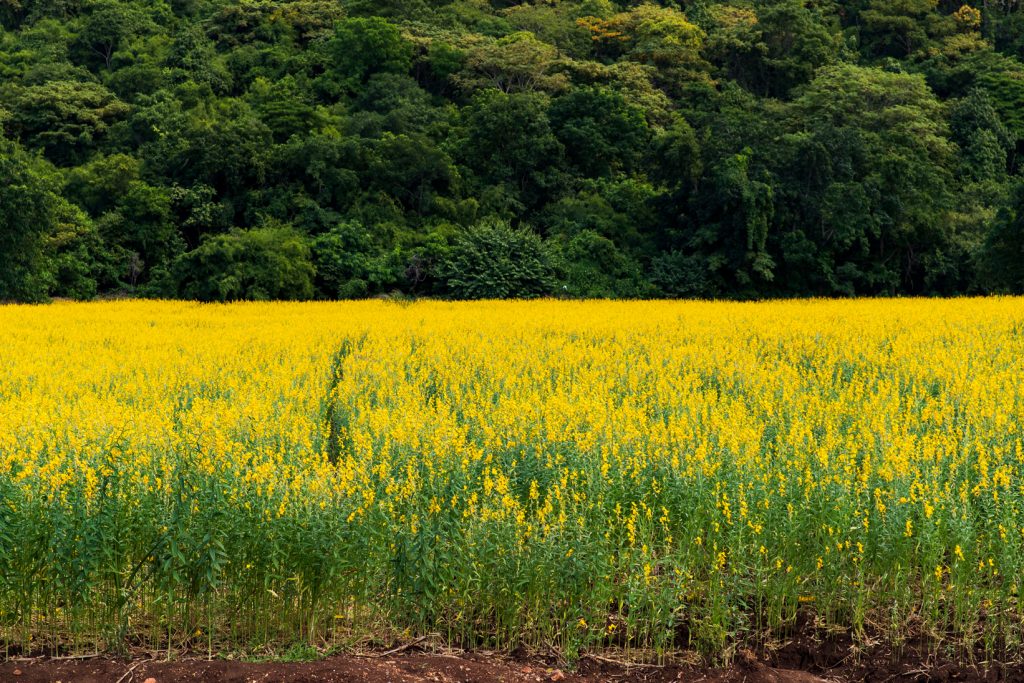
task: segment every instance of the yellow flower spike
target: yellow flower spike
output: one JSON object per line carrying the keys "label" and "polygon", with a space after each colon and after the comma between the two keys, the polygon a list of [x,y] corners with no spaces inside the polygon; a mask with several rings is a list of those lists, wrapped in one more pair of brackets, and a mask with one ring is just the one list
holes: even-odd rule
{"label": "yellow flower spike", "polygon": [[[220,508],[211,516],[206,497],[186,495],[181,515],[249,525],[256,548],[226,549],[228,570],[215,579],[226,592],[239,589],[248,553],[281,550],[279,527],[314,534],[321,520],[347,520],[342,534],[307,538],[319,547],[344,555],[341,538],[379,544],[372,556],[398,556],[414,537],[442,555],[453,548],[531,570],[532,557],[589,560],[588,538],[615,557],[595,581],[620,582],[624,571],[645,568],[636,590],[662,607],[663,575],[680,584],[686,566],[719,572],[689,579],[681,602],[708,593],[752,556],[786,574],[815,562],[861,592],[883,571],[912,564],[916,543],[883,546],[893,535],[928,542],[931,531],[969,530],[933,574],[941,583],[995,543],[1013,544],[1019,525],[1023,454],[1020,424],[1023,300],[995,297],[985,299],[776,302],[757,304],[685,302],[419,302],[405,307],[383,302],[210,305],[128,301],[0,308],[0,484],[5,514],[25,525],[32,510],[89,521],[106,501],[136,522],[153,511],[151,535],[160,537],[183,478],[202,483]],[[998,568],[986,551],[968,590],[994,600]],[[129,575],[138,557],[116,559],[112,570]],[[288,572],[301,573],[302,560],[286,559]],[[784,581],[790,589],[821,575]],[[876,561],[863,561],[871,543]]]}

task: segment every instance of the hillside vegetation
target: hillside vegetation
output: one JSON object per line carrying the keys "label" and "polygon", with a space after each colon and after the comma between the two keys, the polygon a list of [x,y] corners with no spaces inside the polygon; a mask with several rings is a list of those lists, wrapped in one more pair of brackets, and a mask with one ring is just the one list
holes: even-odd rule
{"label": "hillside vegetation", "polygon": [[570,296],[734,298],[974,293],[1024,291],[1024,184],[1019,173],[1024,127],[1024,18],[1018,0],[988,0],[985,7],[935,0],[684,2],[405,0],[0,0],[0,299],[27,301],[124,293],[209,300],[352,298],[395,292],[456,298]]}

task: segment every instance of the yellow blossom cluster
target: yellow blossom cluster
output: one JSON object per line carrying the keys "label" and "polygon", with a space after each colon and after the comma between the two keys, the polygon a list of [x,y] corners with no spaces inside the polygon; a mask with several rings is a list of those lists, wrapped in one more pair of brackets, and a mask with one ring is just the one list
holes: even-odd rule
{"label": "yellow blossom cluster", "polygon": [[1017,579],[1024,564],[1024,299],[795,301],[754,304],[693,302],[257,303],[213,306],[135,301],[0,308],[0,628],[16,635],[60,612],[78,631],[102,614],[226,638],[270,637],[296,626],[312,638],[381,621],[498,645],[530,639],[675,647],[679,623],[694,624],[688,644],[712,650],[754,617],[781,629],[804,602],[859,630],[872,610],[901,609],[973,638],[980,613],[1017,609]]}

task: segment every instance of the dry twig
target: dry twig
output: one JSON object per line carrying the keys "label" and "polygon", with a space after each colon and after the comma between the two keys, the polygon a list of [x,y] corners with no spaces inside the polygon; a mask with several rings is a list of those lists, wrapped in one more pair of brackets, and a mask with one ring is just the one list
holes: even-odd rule
{"label": "dry twig", "polygon": [[116,683],[121,683],[131,675],[132,675],[134,671],[142,662],[138,662],[133,665],[118,679]]}

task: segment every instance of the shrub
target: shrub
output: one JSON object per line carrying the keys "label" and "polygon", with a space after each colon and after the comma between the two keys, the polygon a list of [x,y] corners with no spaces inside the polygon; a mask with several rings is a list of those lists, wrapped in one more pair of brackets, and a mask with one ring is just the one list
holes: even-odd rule
{"label": "shrub", "polygon": [[514,229],[505,221],[492,220],[480,223],[458,236],[439,268],[439,278],[452,298],[463,299],[533,298],[551,294],[554,288],[553,269],[541,238],[529,229]]}
{"label": "shrub", "polygon": [[314,295],[313,283],[315,272],[306,238],[289,225],[276,225],[248,230],[238,230],[208,238],[196,249],[180,257],[175,265],[179,293],[187,298],[205,301],[260,300],[281,299],[291,300],[308,299]]}

